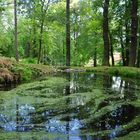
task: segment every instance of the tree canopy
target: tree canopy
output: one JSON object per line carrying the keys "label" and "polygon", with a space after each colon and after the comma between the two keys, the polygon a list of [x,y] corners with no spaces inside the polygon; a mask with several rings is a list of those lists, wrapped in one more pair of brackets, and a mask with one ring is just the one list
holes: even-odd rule
{"label": "tree canopy", "polygon": [[96,66],[99,65],[103,65],[107,66],[111,65],[136,66],[140,67],[140,38],[139,40],[140,32],[140,17],[140,2],[137,0],[121,0],[117,1],[111,0],[45,0],[6,0],[8,1],[0,0],[0,32],[1,30],[0,39],[0,55],[10,57],[16,57],[16,59],[23,59],[30,60],[34,63],[40,63],[52,65],[64,65],[83,66],[88,64]]}

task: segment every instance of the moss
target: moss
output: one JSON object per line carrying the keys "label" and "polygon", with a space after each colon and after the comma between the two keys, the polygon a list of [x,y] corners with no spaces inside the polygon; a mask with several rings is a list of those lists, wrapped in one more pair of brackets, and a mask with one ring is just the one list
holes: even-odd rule
{"label": "moss", "polygon": [[140,131],[135,131],[133,132],[132,132],[125,136],[118,138],[113,139],[115,140],[139,140],[140,138]]}
{"label": "moss", "polygon": [[67,140],[67,135],[58,134],[56,133],[52,134],[45,132],[41,131],[43,132],[28,132],[24,133],[20,132],[10,132],[8,133],[0,132],[0,140],[15,140],[13,139],[20,140],[45,140],[43,139],[48,140],[53,140],[57,138],[60,139]]}
{"label": "moss", "polygon": [[92,67],[85,67],[84,70],[85,68],[87,72],[92,72],[107,73],[113,75],[119,76],[117,75],[121,76],[133,78],[140,78],[140,69],[139,68],[129,67],[94,67],[96,68]]}

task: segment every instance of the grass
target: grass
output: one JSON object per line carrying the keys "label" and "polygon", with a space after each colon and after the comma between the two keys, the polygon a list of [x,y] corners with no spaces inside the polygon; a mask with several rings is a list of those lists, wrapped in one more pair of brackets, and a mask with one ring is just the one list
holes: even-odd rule
{"label": "grass", "polygon": [[93,72],[102,73],[109,74],[117,76],[121,76],[131,78],[140,78],[140,68],[128,67],[99,67],[93,68],[95,67],[91,68],[93,67],[87,67],[85,68],[86,72]]}
{"label": "grass", "polygon": [[73,71],[86,72],[91,72],[95,73],[108,74],[116,76],[119,76],[131,78],[140,78],[140,68],[132,67],[124,67],[120,66],[110,67],[101,66],[97,67],[56,67],[59,69],[63,72],[64,71],[65,73],[66,69],[71,69],[72,73]]}

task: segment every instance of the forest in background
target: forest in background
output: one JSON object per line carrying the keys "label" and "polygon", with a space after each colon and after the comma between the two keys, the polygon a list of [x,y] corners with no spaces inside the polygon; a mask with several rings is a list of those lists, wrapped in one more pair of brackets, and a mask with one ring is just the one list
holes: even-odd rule
{"label": "forest in background", "polygon": [[[108,66],[112,65],[131,66],[135,66],[140,67],[140,17],[140,2],[137,0],[86,0],[39,0],[0,0],[0,32],[1,30],[0,39],[0,55],[7,57],[15,57],[17,61],[19,60],[28,63],[39,63],[51,65],[70,66],[85,66],[90,60],[93,66],[101,65]],[[116,62],[114,57],[118,52],[120,55],[120,60]]]}

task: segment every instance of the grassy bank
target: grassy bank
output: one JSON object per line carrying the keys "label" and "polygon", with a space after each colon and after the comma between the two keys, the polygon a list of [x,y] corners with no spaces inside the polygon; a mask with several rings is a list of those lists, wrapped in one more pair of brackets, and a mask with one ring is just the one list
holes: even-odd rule
{"label": "grassy bank", "polygon": [[56,72],[54,71],[56,70],[51,67],[42,65],[32,64],[24,64],[20,62],[18,63],[13,59],[8,58],[4,57],[0,57],[0,83],[3,84],[16,83],[29,81],[30,80],[43,75],[52,73]]}
{"label": "grassy bank", "polygon": [[24,81],[28,81],[34,78],[44,75],[52,73],[55,73],[56,71],[67,72],[89,72],[106,74],[110,74],[112,75],[125,77],[132,78],[140,78],[140,68],[126,67],[70,67],[72,68],[66,67],[58,67],[54,68],[50,66],[39,64],[27,64],[20,62],[18,63],[13,59],[8,58],[4,57],[0,57],[0,83],[16,83]]}
{"label": "grassy bank", "polygon": [[118,66],[112,67],[106,67],[101,66],[97,67],[70,67],[72,68],[68,67],[59,67],[57,68],[64,72],[71,71],[71,72],[75,71],[84,72],[90,72],[97,73],[108,74],[116,76],[119,76],[131,78],[140,78],[140,68],[130,67],[124,67],[120,66],[116,67]]}
{"label": "grassy bank", "polygon": [[94,67],[96,68],[92,67],[88,67],[84,68],[86,71],[87,72],[91,72],[102,73],[109,74],[113,75],[126,77],[133,78],[140,78],[140,68],[128,67]]}

